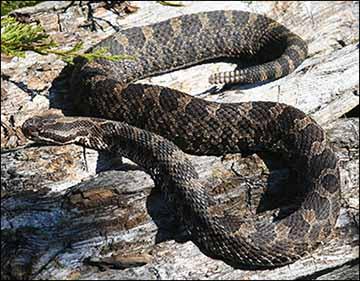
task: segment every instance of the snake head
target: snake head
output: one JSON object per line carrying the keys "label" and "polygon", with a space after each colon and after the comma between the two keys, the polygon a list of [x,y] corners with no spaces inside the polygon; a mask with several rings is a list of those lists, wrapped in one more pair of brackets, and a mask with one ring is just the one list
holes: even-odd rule
{"label": "snake head", "polygon": [[26,120],[22,126],[22,131],[25,137],[35,142],[42,143],[60,145],[72,144],[74,143],[96,149],[103,149],[107,148],[107,143],[104,142],[105,135],[96,118],[76,117],[66,117],[60,114],[49,112],[51,113],[46,113],[40,116],[36,116]]}
{"label": "snake head", "polygon": [[25,137],[33,141],[43,143],[62,145],[66,144],[75,143],[76,140],[71,133],[71,128],[75,127],[72,124],[73,118],[69,118],[65,117],[62,114],[54,113],[50,111],[40,116],[35,116],[26,120],[22,126],[22,131]]}
{"label": "snake head", "polygon": [[22,131],[25,137],[36,142],[48,143],[63,144],[62,142],[57,142],[56,138],[52,137],[51,133],[57,125],[59,119],[63,116],[56,114],[47,114],[40,116],[35,116],[26,120],[22,126]]}

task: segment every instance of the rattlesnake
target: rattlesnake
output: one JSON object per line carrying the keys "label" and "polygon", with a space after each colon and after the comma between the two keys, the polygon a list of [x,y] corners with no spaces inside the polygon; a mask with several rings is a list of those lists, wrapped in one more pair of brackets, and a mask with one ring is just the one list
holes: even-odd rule
{"label": "rattlesnake", "polygon": [[[338,161],[326,139],[323,129],[311,118],[296,108],[285,104],[270,102],[219,103],[202,100],[173,89],[151,85],[131,84],[136,80],[211,60],[227,57],[246,60],[252,65],[245,69],[215,74],[210,77],[210,83],[252,83],[281,77],[293,71],[307,56],[307,46],[305,42],[282,25],[262,15],[239,11],[214,11],[177,17],[151,25],[123,30],[99,43],[95,48],[106,47],[114,54],[128,54],[136,59],[116,62],[100,59],[89,62],[79,60],[71,78],[72,91],[78,112],[91,117],[66,117],[50,114],[31,118],[23,124],[23,134],[36,141],[45,141],[57,144],[76,143],[96,149],[117,152],[131,159],[146,169],[174,208],[177,216],[191,234],[192,241],[211,257],[218,258],[236,267],[265,268],[284,265],[292,262],[313,249],[330,233],[339,213],[340,179]],[[270,222],[258,220],[244,221],[219,209],[200,182],[197,173],[183,151],[197,155],[220,155],[238,152],[257,152],[263,150],[281,152],[304,180],[303,187],[306,194],[298,209],[284,218]]]}

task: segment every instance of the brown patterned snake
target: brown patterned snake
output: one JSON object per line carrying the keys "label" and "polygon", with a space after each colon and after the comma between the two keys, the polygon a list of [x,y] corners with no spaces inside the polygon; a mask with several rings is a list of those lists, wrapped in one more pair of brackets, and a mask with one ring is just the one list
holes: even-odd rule
{"label": "brown patterned snake", "polygon": [[[179,219],[191,234],[192,241],[211,257],[219,258],[236,267],[265,268],[284,265],[292,262],[313,249],[331,232],[339,212],[340,179],[337,158],[328,144],[323,129],[313,120],[298,109],[284,104],[269,102],[250,102],[234,104],[220,104],[199,99],[169,88],[148,85],[132,84],[135,80],[210,60],[230,57],[252,61],[252,66],[241,70],[211,75],[210,83],[250,83],[281,77],[293,71],[307,56],[307,46],[303,40],[278,23],[261,15],[238,11],[217,11],[183,16],[147,26],[128,28],[101,42],[98,46],[108,47],[113,54],[124,53],[134,56],[136,60],[79,62],[72,78],[72,88],[75,101],[81,114],[93,117],[63,117],[55,115],[46,115],[28,119],[23,126],[24,134],[35,141],[45,141],[56,144],[75,143],[100,150],[119,152],[145,168],[173,206]],[[270,222],[258,220],[243,221],[238,217],[224,214],[209,196],[199,181],[197,173],[183,152],[199,155],[222,155],[226,153],[269,151],[281,152],[303,180],[303,188],[306,194],[298,209],[284,218]]]}

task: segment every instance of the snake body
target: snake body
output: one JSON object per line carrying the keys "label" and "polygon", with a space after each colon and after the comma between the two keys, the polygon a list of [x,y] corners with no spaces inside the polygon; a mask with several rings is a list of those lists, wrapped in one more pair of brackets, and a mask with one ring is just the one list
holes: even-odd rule
{"label": "snake body", "polygon": [[[107,47],[114,54],[129,54],[136,60],[112,61],[100,59],[89,62],[79,61],[72,77],[72,91],[79,111],[88,117],[66,117],[50,114],[31,118],[23,124],[23,134],[36,141],[45,141],[57,144],[77,143],[95,149],[118,152],[144,167],[149,173],[173,206],[179,219],[191,233],[192,241],[211,257],[218,258],[236,267],[265,268],[280,266],[293,262],[313,249],[330,234],[339,213],[340,179],[338,161],[326,138],[324,131],[316,122],[300,110],[285,104],[270,102],[219,103],[202,100],[173,89],[151,85],[131,84],[136,80],[211,60],[227,57],[250,61],[250,66],[244,69],[211,75],[210,83],[252,83],[281,77],[293,71],[307,56],[307,45],[302,39],[278,23],[262,15],[239,11],[214,11],[182,16],[151,25],[123,30],[101,42],[94,48]],[[226,153],[269,151],[281,153],[304,180],[303,187],[306,194],[298,209],[283,219],[270,222],[260,220],[244,221],[219,209],[200,182],[196,172],[184,152],[199,155],[222,155]]]}

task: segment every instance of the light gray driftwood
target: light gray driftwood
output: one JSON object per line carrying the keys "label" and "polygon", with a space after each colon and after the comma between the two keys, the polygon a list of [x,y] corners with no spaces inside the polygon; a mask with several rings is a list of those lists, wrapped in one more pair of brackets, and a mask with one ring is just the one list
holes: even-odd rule
{"label": "light gray driftwood", "polygon": [[[184,2],[185,7],[168,7],[155,2],[137,2],[131,4],[140,7],[136,12],[120,17],[108,10],[101,4],[92,4],[99,25],[95,33],[80,25],[87,25],[87,7],[85,1],[83,8],[75,5],[62,12],[69,2],[49,2],[19,11],[41,22],[47,31],[65,47],[69,47],[81,37],[89,47],[115,31],[111,24],[120,28],[151,23],[182,14],[219,9],[242,9],[265,14],[281,22],[304,38],[309,44],[309,58],[291,75],[275,81],[254,87],[235,87],[222,91],[212,91],[207,79],[210,73],[219,70],[233,69],[232,65],[222,63],[201,65],[145,80],[145,82],[169,86],[209,100],[224,102],[235,102],[251,100],[271,100],[291,104],[312,115],[326,130],[341,160],[342,194],[342,208],[334,233],[318,250],[290,265],[272,270],[256,271],[236,270],[222,262],[205,256],[188,238],[174,217],[170,206],[165,204],[149,176],[131,162],[112,155],[101,154],[72,145],[62,147],[20,148],[26,142],[19,129],[24,120],[51,107],[65,109],[71,102],[71,95],[67,92],[66,76],[62,71],[65,64],[53,56],[40,56],[29,51],[25,59],[2,57],[1,112],[1,229],[2,239],[1,262],[1,277],[5,279],[12,277],[29,277],[35,279],[305,279],[358,279],[359,247],[359,190],[359,119],[355,109],[359,102],[359,45],[358,31],[359,25],[358,2],[195,2]],[[207,183],[209,192],[230,212],[241,212],[245,217],[262,210],[269,210],[273,204],[283,204],[287,197],[296,194],[296,190],[285,191],[280,187],[291,185],[286,165],[272,155],[250,156],[246,157],[236,154],[222,158],[189,156],[200,175]]]}

